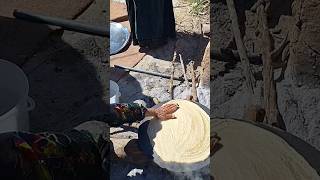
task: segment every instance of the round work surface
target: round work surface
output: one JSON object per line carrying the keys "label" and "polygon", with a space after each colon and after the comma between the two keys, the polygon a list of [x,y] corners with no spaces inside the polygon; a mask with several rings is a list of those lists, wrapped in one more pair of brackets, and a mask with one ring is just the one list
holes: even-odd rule
{"label": "round work surface", "polygon": [[155,162],[161,167],[176,172],[184,172],[197,170],[209,165],[210,143],[210,119],[208,114],[198,105],[192,102],[184,100],[172,100],[164,104],[174,103],[179,105],[178,109],[174,114],[176,118],[165,121],[161,121],[153,119],[148,122],[147,134],[152,147],[154,163]]}
{"label": "round work surface", "polygon": [[[213,129],[217,134],[220,139],[219,143],[215,147],[214,153],[211,157],[211,172],[214,180],[237,180],[241,179],[250,180],[282,180],[286,179],[295,180],[319,180],[320,176],[318,175],[317,170],[319,163],[311,159],[319,158],[319,152],[297,138],[283,131],[269,127],[262,127],[258,125],[241,121],[228,119],[214,119],[211,121]],[[298,152],[296,148],[293,147],[296,146],[305,153]]]}

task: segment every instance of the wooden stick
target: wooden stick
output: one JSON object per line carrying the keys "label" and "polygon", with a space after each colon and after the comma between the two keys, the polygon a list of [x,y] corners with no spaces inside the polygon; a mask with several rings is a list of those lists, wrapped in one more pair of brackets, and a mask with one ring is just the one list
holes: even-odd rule
{"label": "wooden stick", "polygon": [[194,70],[194,64],[193,60],[190,64],[190,68],[192,79],[192,84],[191,88],[192,100],[194,102],[198,102],[197,92],[196,81],[196,76]]}
{"label": "wooden stick", "polygon": [[243,67],[246,80],[246,85],[249,92],[253,95],[254,93],[254,78],[252,73],[250,69],[250,62],[246,52],[246,49],[243,42],[240,30],[237,13],[235,8],[234,1],[235,0],[226,0],[232,22],[232,28],[236,44]]}
{"label": "wooden stick", "polygon": [[175,99],[174,98],[173,83],[174,74],[175,68],[174,64],[176,57],[176,51],[174,51],[174,54],[173,59],[171,63],[172,64],[171,75],[169,87],[169,91],[171,100]]}
{"label": "wooden stick", "polygon": [[270,32],[268,27],[268,23],[266,9],[264,5],[260,5],[257,10],[258,14],[258,16],[261,26],[262,35],[261,40],[262,50],[263,68],[264,90],[264,101],[266,114],[265,115],[265,123],[276,126],[280,128],[285,129],[285,127],[280,113],[278,108],[277,99],[276,85],[274,79],[274,72],[272,64],[271,41],[271,37]]}
{"label": "wooden stick", "polygon": [[282,53],[285,48],[289,43],[290,41],[288,39],[288,33],[286,33],[285,37],[280,44],[279,47],[271,52],[271,57],[273,61],[274,61],[280,57],[281,55],[282,57]]}
{"label": "wooden stick", "polygon": [[186,72],[183,60],[181,54],[179,54],[180,61],[182,68],[183,72],[186,85],[186,88],[189,89],[189,85],[188,80],[186,73]]}

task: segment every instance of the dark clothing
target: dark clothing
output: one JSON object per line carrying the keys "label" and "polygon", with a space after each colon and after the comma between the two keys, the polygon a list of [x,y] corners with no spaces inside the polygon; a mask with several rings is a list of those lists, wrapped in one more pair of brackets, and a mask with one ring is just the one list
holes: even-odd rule
{"label": "dark clothing", "polygon": [[[5,179],[38,180],[85,180],[89,179],[96,180],[109,179],[108,164],[103,161],[109,152],[109,142],[105,141],[101,142],[101,137],[97,138],[92,134],[87,131],[72,130],[62,133],[37,133],[37,134],[22,132],[13,132],[0,134],[0,179],[7,180]],[[145,116],[146,108],[136,104],[113,104],[111,110],[101,119],[112,126],[118,126],[125,123],[130,123],[142,120]]]}
{"label": "dark clothing", "polygon": [[149,47],[156,47],[162,45],[166,43],[168,38],[176,38],[175,21],[173,9],[172,0],[126,0],[127,7],[129,19],[131,30],[131,34],[133,41],[133,45],[139,45],[142,47],[148,46]]}

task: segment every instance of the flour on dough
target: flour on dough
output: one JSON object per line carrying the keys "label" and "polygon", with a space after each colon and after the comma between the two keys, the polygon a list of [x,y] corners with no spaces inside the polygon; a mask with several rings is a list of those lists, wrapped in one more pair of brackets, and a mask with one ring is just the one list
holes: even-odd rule
{"label": "flour on dough", "polygon": [[148,129],[148,135],[152,145],[153,145],[154,157],[155,162],[162,167],[170,170],[181,171],[187,170],[185,168],[189,168],[188,170],[200,169],[209,163],[210,147],[210,117],[200,106],[192,102],[184,100],[173,100],[166,103],[167,104],[179,104],[179,109],[174,114],[176,118],[165,121],[151,120]]}

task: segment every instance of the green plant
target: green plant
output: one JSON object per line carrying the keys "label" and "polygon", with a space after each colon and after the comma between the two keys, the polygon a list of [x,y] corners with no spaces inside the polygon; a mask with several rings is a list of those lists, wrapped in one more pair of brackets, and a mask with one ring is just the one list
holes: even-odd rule
{"label": "green plant", "polygon": [[191,4],[191,13],[195,15],[202,15],[207,13],[209,9],[210,3],[210,1],[208,0],[189,0]]}

